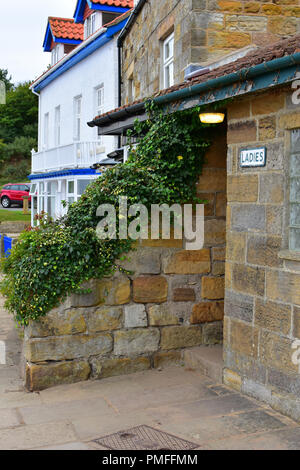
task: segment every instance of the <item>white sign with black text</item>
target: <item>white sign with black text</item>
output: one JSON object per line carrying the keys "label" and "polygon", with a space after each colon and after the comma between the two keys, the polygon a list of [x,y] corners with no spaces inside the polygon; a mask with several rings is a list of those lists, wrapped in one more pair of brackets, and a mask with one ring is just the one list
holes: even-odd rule
{"label": "white sign with black text", "polygon": [[266,165],[266,150],[265,146],[260,148],[246,149],[241,150],[240,153],[240,167],[262,167]]}

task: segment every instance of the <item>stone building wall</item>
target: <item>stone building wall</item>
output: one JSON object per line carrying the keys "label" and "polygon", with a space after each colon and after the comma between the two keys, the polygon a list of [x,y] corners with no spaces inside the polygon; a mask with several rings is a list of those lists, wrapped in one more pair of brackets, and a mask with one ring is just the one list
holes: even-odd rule
{"label": "stone building wall", "polygon": [[162,88],[161,72],[162,42],[173,30],[175,38],[175,52],[174,73],[175,83],[181,82],[184,78],[184,69],[191,64],[198,64],[203,66],[214,61],[222,59],[225,55],[251,45],[263,46],[299,32],[300,24],[300,0],[253,1],[243,0],[148,0],[124,40],[122,58],[122,78],[123,82],[122,97],[122,104],[128,103],[129,79],[133,79],[134,91],[133,100],[138,98],[151,96]]}
{"label": "stone building wall", "polygon": [[[289,184],[291,131],[300,127],[300,108],[291,102],[291,88],[267,93],[235,102],[228,109],[228,187],[226,274],[224,337],[224,382],[252,396],[265,401],[277,409],[300,420],[300,378],[298,366],[293,363],[292,356],[296,351],[292,346],[295,340],[300,338],[300,254],[289,250]],[[239,168],[238,156],[241,148],[253,148],[264,145],[267,149],[267,162],[264,168]]]}
{"label": "stone building wall", "polygon": [[207,153],[207,161],[200,177],[197,190],[202,199],[207,201],[205,209],[205,247],[200,251],[185,251],[182,240],[143,240],[129,256],[129,260],[122,265],[134,273],[129,276],[118,273],[114,277],[90,283],[92,293],[84,295],[72,295],[64,304],[52,311],[39,322],[32,323],[25,330],[24,348],[26,363],[26,387],[30,390],[39,390],[53,385],[130,373],[171,363],[181,363],[183,350],[203,344],[222,343],[224,306],[225,235],[226,193],[226,126]]}

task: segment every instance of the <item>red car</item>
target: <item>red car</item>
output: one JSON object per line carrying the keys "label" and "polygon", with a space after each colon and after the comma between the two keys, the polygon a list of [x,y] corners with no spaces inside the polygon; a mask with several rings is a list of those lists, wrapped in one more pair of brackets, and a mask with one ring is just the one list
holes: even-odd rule
{"label": "red car", "polygon": [[[6,184],[0,192],[0,198],[1,204],[3,208],[9,208],[13,204],[17,204],[23,207],[23,196],[29,196],[30,186],[23,183],[16,183],[14,184]],[[29,197],[29,204],[31,201],[31,197]]]}

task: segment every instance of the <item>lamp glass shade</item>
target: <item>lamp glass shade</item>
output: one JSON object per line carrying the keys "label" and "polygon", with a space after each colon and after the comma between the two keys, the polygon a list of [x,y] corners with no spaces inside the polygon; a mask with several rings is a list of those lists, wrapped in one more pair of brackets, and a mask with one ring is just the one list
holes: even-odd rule
{"label": "lamp glass shade", "polygon": [[208,113],[203,113],[199,114],[200,121],[203,123],[212,124],[222,123],[223,122],[225,117],[224,113],[220,113],[210,112]]}

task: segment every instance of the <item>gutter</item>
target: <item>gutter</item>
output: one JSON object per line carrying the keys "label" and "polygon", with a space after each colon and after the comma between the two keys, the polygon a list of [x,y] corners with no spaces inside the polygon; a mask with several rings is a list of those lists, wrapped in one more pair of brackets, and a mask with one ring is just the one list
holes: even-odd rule
{"label": "gutter", "polygon": [[[300,64],[300,51],[291,55],[279,58],[247,68],[244,68],[238,71],[197,84],[188,86],[184,88],[159,96],[152,98],[153,102],[156,104],[161,105],[191,97],[198,94],[211,91],[215,89],[224,87],[238,82],[257,77],[266,73],[275,71]],[[109,115],[103,116],[87,124],[91,127],[98,125],[97,126],[101,127],[113,122],[115,122],[127,116],[131,116],[138,112],[141,113],[145,108],[146,100],[132,105]]]}
{"label": "gutter", "polygon": [[87,123],[89,127],[94,127],[98,125],[97,123],[101,121],[102,124],[108,124],[122,120],[135,115],[142,114],[145,110],[145,102],[141,102],[128,107],[127,107],[115,112],[115,113],[104,116],[98,120],[97,119],[93,121]]}
{"label": "gutter", "polygon": [[157,104],[163,104],[180,99],[192,96],[193,95],[218,88],[248,79],[253,78],[268,72],[272,72],[290,66],[300,64],[300,52],[287,56],[285,56],[268,62],[259,64],[249,68],[245,68],[227,75],[210,80],[199,84],[193,85],[183,89],[172,92],[166,95],[159,96],[152,100]]}

